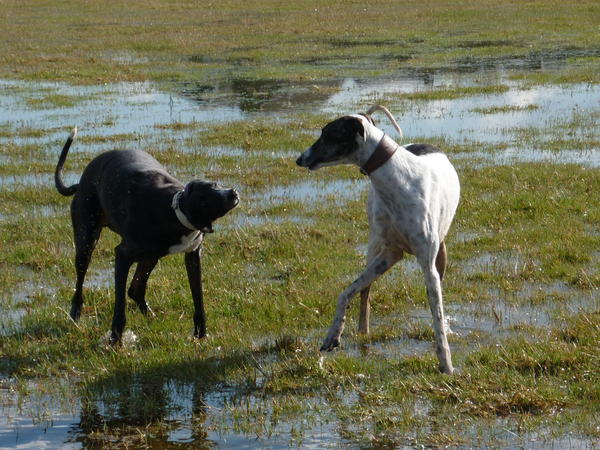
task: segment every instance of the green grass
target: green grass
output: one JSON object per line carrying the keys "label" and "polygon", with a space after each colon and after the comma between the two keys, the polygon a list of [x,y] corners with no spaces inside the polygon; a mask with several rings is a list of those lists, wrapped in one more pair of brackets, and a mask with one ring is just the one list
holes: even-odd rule
{"label": "green grass", "polygon": [[[536,1],[524,3],[485,1],[463,1],[460,5],[448,0],[393,2],[383,0],[364,5],[308,0],[286,5],[270,0],[253,0],[242,5],[231,1],[221,2],[218,8],[198,8],[193,2],[165,3],[150,0],[118,1],[105,5],[91,5],[87,2],[11,1],[5,3],[0,25],[5,34],[0,47],[0,77],[36,80],[61,80],[78,83],[88,83],[151,80],[167,83],[196,80],[211,83],[230,79],[312,81],[352,76],[374,76],[409,67],[426,69],[467,67],[519,59],[561,61],[576,58],[578,64],[555,74],[542,73],[540,80],[535,73],[522,75],[535,82],[597,82],[597,26],[600,9],[596,1]],[[43,27],[38,24],[42,15],[45,19]]]}
{"label": "green grass", "polygon": [[82,99],[78,99],[75,97],[58,94],[51,94],[40,98],[33,98],[27,99],[27,104],[30,108],[35,109],[43,109],[51,107],[60,108],[69,108],[75,106]]}
{"label": "green grass", "polygon": [[540,106],[533,104],[523,105],[525,106],[515,105],[511,105],[493,106],[485,108],[475,108],[471,110],[477,113],[486,115],[489,114],[493,114],[513,112],[528,111],[538,110]]}
{"label": "green grass", "polygon": [[500,94],[508,91],[510,87],[503,85],[487,85],[483,86],[453,87],[446,87],[417,92],[397,94],[397,98],[406,100],[419,101],[451,100],[468,96]]}

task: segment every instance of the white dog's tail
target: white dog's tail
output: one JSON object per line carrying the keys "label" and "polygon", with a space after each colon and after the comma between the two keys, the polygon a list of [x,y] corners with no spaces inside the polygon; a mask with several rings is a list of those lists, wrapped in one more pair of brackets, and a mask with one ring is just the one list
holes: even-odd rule
{"label": "white dog's tail", "polygon": [[391,122],[392,124],[399,134],[401,140],[403,137],[403,133],[400,127],[389,110],[385,107],[381,105],[377,104],[375,105],[374,105],[370,108],[369,109],[366,114],[369,115],[378,110],[379,110],[385,113],[385,114]]}

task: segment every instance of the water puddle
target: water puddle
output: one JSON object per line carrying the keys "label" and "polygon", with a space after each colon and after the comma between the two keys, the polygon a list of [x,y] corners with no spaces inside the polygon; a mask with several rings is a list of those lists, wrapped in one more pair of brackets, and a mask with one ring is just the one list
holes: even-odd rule
{"label": "water puddle", "polygon": [[261,204],[278,205],[287,202],[299,202],[304,204],[321,203],[330,200],[334,201],[360,199],[363,192],[366,192],[368,184],[367,180],[358,179],[360,180],[335,180],[331,181],[313,180],[304,181],[287,186],[276,186],[266,191],[254,195],[253,199]]}
{"label": "water puddle", "polygon": [[[61,412],[65,407],[50,406],[51,399],[41,400],[41,404],[20,405],[19,397],[8,389],[0,388],[0,399],[3,406],[0,418],[0,448],[86,448],[90,446],[123,445],[127,447],[149,446],[159,448],[167,445],[191,445],[202,448],[220,446],[231,448],[288,448],[293,445],[305,448],[324,448],[345,442],[336,431],[336,421],[309,420],[301,417],[297,422],[288,421],[275,412],[271,400],[258,395],[240,395],[226,388],[216,391],[207,391],[201,383],[188,383],[136,381],[124,389],[110,388],[104,395],[112,400],[95,400],[74,406],[75,413]],[[262,411],[261,417],[247,417],[239,413],[250,409]],[[322,399],[314,399],[313,403],[303,405],[310,410],[320,410]],[[135,407],[140,401],[151,404],[153,408]],[[31,411],[37,410],[37,414],[33,417],[24,413],[24,407]],[[155,431],[146,427],[153,424],[159,424]]]}
{"label": "water puddle", "polygon": [[[54,177],[53,173],[30,173],[32,174],[14,175],[0,175],[0,186],[7,191],[13,191],[25,188],[38,187],[43,188],[54,187]],[[74,172],[63,172],[63,182],[68,186],[79,182],[81,174]]]}
{"label": "water puddle", "polygon": [[14,411],[6,411],[5,407],[2,416],[0,419],[0,449],[28,448],[33,449],[53,448],[70,449],[83,448],[82,445],[76,442],[70,442],[77,428],[78,418],[74,416],[62,414],[52,414],[49,418],[42,420],[32,420],[31,418],[23,416]]}
{"label": "water puddle", "polygon": [[560,164],[576,164],[595,168],[600,167],[600,152],[593,150],[559,150],[555,151],[525,148],[515,148],[511,147],[503,150],[497,150],[490,152],[461,152],[453,154],[451,158],[456,162],[457,166],[464,165],[471,167],[502,166],[509,166],[516,163],[537,163]]}
{"label": "water puddle", "polygon": [[3,305],[5,306],[0,307],[0,336],[8,336],[13,334],[18,331],[20,322],[27,313],[27,309],[20,307],[16,307],[8,305]]}
{"label": "water puddle", "polygon": [[[515,293],[504,293],[499,290],[491,293],[491,300],[478,302],[460,303],[449,301],[444,304],[449,327],[455,333],[461,336],[465,336],[472,331],[484,332],[492,338],[498,338],[508,336],[523,326],[548,327],[562,323],[564,317],[597,310],[600,306],[600,301],[595,290],[589,291],[581,291],[570,288],[562,283],[553,283],[548,285],[539,283],[534,285],[528,284],[522,289]],[[410,317],[431,324],[431,315],[428,309],[422,309],[411,313]],[[549,300],[545,301],[530,301],[539,292]],[[553,295],[569,293],[559,302],[554,300]]]}
{"label": "water puddle", "polygon": [[242,226],[260,226],[268,224],[280,224],[285,223],[306,224],[310,224],[314,223],[314,220],[302,216],[294,215],[287,216],[283,215],[269,215],[265,214],[261,215],[250,215],[239,213],[234,216],[232,221],[228,222],[224,227],[230,229]]}
{"label": "water puddle", "polygon": [[42,283],[38,274],[24,265],[16,270],[27,280],[16,284],[11,292],[4,293],[0,300],[0,336],[8,336],[18,332],[21,328],[21,321],[31,310],[30,304],[36,296],[44,296],[51,297],[55,295],[57,290],[55,286],[46,285]]}
{"label": "water puddle", "polygon": [[[148,129],[161,125],[173,123],[210,123],[239,120],[245,117],[239,107],[224,105],[206,104],[199,107],[197,102],[159,90],[150,83],[125,83],[97,86],[73,86],[62,83],[34,83],[0,80],[0,126],[8,124],[12,127],[24,127],[41,130],[70,128],[76,126],[82,131],[99,136],[124,135],[135,133],[143,135],[148,133]],[[32,108],[26,99],[45,97],[49,91],[54,94],[74,99],[75,105],[66,107],[44,104],[37,108]]]}
{"label": "water puddle", "polygon": [[[506,88],[498,93],[490,93],[445,100],[413,101],[402,100],[402,95],[428,90],[472,86],[480,83],[481,74],[454,74],[434,72],[425,77],[376,79],[344,79],[337,86],[303,87],[301,91],[318,91],[317,98],[291,104],[277,102],[271,107],[245,113],[243,105],[233,104],[231,96],[213,96],[201,102],[160,91],[149,83],[126,83],[104,86],[76,87],[58,83],[35,83],[0,81],[0,128],[10,130],[42,130],[41,136],[36,133],[26,133],[22,136],[0,137],[0,143],[11,141],[21,144],[52,144],[52,148],[64,140],[67,130],[78,125],[82,136],[106,137],[119,136],[119,143],[144,147],[146,136],[161,133],[190,135],[189,126],[196,130],[204,124],[233,121],[271,114],[275,116],[290,109],[331,115],[332,119],[337,115],[358,112],[376,101],[396,98],[397,111],[393,111],[405,133],[405,142],[435,136],[457,141],[469,140],[493,144],[511,142],[514,147],[497,156],[501,159],[519,157],[522,143],[513,130],[546,127],[554,128],[570,118],[584,116],[600,107],[598,87],[585,84],[573,84],[562,86],[537,86],[526,88],[507,80],[507,74],[498,76],[498,82]],[[26,100],[46,95],[48,91],[77,99],[76,105],[67,107],[48,105],[32,109]],[[109,142],[95,142],[79,142],[82,151],[96,152],[111,146]],[[235,157],[244,156],[240,149],[215,148],[215,154]],[[552,159],[552,155],[532,149],[529,156],[531,160]],[[275,91],[265,90],[265,96],[277,96],[278,89],[296,91],[298,87],[280,86]],[[396,136],[387,120],[377,122],[389,135]],[[592,122],[589,132],[597,134],[599,125]],[[172,130],[161,130],[174,125]]]}
{"label": "water puddle", "polygon": [[522,267],[527,263],[520,254],[510,254],[502,253],[498,254],[486,253],[480,253],[465,261],[460,261],[459,264],[462,271],[468,275],[471,275],[479,273],[499,272],[517,274]]}
{"label": "water puddle", "polygon": [[85,287],[92,289],[111,289],[113,285],[114,281],[114,268],[108,268],[106,269],[90,271],[87,275],[85,281]]}
{"label": "water puddle", "polygon": [[[503,80],[508,89],[505,93],[474,95],[456,99],[420,101],[416,102],[398,101],[403,106],[400,111],[392,111],[404,132],[404,143],[410,142],[412,138],[436,136],[456,141],[469,140],[492,144],[503,143],[514,138],[510,130],[531,127],[535,129],[559,123],[579,112],[585,115],[589,111],[598,110],[600,103],[597,87],[585,84],[562,86],[537,86],[525,89]],[[350,79],[343,82],[339,93],[332,95],[324,104],[321,111],[333,115],[358,112],[357,104],[368,105],[395,96],[417,92],[427,89],[473,85],[473,78],[453,79],[443,74],[421,83],[415,82],[405,85],[399,84],[397,80],[390,80],[386,82],[379,80],[362,82]],[[479,111],[489,109],[491,105],[512,107],[511,109],[490,114],[483,114]],[[397,136],[391,125],[382,119],[377,124],[392,136]],[[533,104],[536,108],[527,108]],[[598,133],[598,124],[594,128]]]}

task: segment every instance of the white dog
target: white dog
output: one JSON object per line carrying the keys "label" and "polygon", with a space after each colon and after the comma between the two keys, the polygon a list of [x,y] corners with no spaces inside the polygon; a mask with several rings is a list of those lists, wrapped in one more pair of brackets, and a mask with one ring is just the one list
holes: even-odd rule
{"label": "white dog", "polygon": [[383,110],[393,122],[397,130],[402,133],[390,113],[381,106],[376,105],[366,114],[344,116],[327,124],[318,140],[297,159],[297,165],[314,170],[323,167],[344,164],[355,164],[370,177],[371,183],[368,204],[370,231],[366,268],[354,282],[339,296],[335,318],[321,349],[329,351],[338,346],[345,322],[345,312],[351,299],[356,293],[361,292],[361,304],[359,322],[359,332],[369,333],[369,290],[372,283],[402,258],[404,253],[414,254],[423,271],[435,332],[436,350],[442,372],[450,374],[454,371],[445,327],[441,284],[447,260],[444,241],[459,202],[460,186],[457,173],[445,155],[436,147],[426,144],[415,144],[400,146],[373,124],[370,114],[377,109]]}

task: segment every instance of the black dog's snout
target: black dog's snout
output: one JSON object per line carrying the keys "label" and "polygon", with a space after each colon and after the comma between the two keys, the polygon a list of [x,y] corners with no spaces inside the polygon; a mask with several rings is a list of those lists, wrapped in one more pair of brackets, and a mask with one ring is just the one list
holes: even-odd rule
{"label": "black dog's snout", "polygon": [[298,166],[302,166],[302,155],[301,155],[297,158],[296,163]]}

